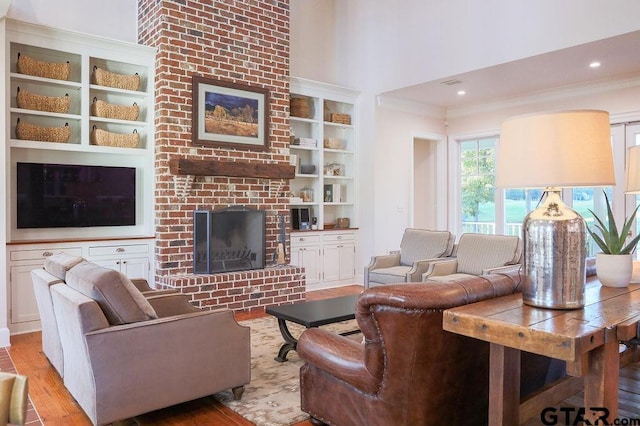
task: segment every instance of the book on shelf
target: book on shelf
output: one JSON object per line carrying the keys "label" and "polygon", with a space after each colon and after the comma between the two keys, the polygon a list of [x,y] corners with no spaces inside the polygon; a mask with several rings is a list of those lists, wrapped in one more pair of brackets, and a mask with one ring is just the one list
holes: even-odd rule
{"label": "book on shelf", "polygon": [[324,195],[324,202],[338,203],[339,202],[346,202],[347,194],[346,185],[340,184],[334,183],[336,184],[325,184],[323,193]]}
{"label": "book on shelf", "polygon": [[315,148],[317,145],[316,140],[312,138],[305,138],[301,137],[299,138],[295,138],[294,143],[294,145],[298,145],[302,147],[311,147]]}
{"label": "book on shelf", "polygon": [[333,185],[331,184],[325,184],[324,187],[323,196],[324,202],[333,202]]}

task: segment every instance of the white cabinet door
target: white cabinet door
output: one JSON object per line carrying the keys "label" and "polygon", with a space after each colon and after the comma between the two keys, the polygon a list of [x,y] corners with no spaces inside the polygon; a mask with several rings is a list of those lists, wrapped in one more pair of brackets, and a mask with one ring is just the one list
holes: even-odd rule
{"label": "white cabinet door", "polygon": [[355,245],[351,244],[345,244],[339,247],[339,280],[347,280],[355,278]]}
{"label": "white cabinet door", "polygon": [[291,255],[291,264],[297,266],[305,268],[306,284],[314,284],[320,282],[321,277],[320,268],[320,247],[321,241],[319,233],[306,233],[302,234],[292,234],[290,247]]}
{"label": "white cabinet door", "polygon": [[31,264],[10,267],[11,279],[10,285],[11,299],[11,323],[14,324],[39,320],[39,313],[35,297],[31,275],[32,270],[38,268],[42,268],[42,262],[35,262]]}
{"label": "white cabinet door", "polygon": [[355,260],[355,253],[354,255],[355,246],[351,243],[343,243],[345,244],[332,245],[328,245],[324,247],[323,263],[324,281],[342,281],[352,279],[354,278]]}
{"label": "white cabinet door", "polygon": [[110,259],[100,260],[92,259],[91,262],[103,267],[119,271],[121,270],[120,265],[120,261],[117,259]]}
{"label": "white cabinet door", "polygon": [[322,265],[323,269],[323,281],[335,281],[340,279],[340,249],[338,245],[328,245],[323,248],[323,257],[322,255],[323,263]]}
{"label": "white cabinet door", "polygon": [[131,279],[138,278],[143,278],[148,280],[149,268],[149,258],[129,258],[127,259],[122,259],[121,264],[121,270],[127,277]]}
{"label": "white cabinet door", "polygon": [[93,259],[92,262],[101,266],[115,270],[124,273],[129,279],[140,278],[148,279],[149,263],[148,258],[116,258],[114,259]]}
{"label": "white cabinet door", "polygon": [[296,266],[305,267],[306,284],[313,284],[320,281],[320,265],[319,246],[304,246],[304,247],[291,248],[291,264]]}

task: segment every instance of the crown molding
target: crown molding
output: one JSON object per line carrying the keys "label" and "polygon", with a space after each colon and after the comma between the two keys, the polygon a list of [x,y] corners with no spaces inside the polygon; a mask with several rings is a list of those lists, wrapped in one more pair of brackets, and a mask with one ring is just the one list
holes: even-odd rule
{"label": "crown molding", "polygon": [[565,100],[569,98],[599,94],[611,91],[640,86],[640,76],[634,76],[612,81],[598,82],[586,85],[579,85],[557,89],[551,89],[539,92],[528,96],[524,96],[512,99],[480,104],[448,109],[446,114],[447,118],[459,118],[480,113],[511,108],[538,103],[550,102],[558,100]]}
{"label": "crown molding", "polygon": [[390,109],[413,114],[438,119],[446,119],[446,108],[442,107],[438,107],[425,103],[388,96],[388,95],[381,94],[376,96],[376,102],[378,107],[383,108]]}

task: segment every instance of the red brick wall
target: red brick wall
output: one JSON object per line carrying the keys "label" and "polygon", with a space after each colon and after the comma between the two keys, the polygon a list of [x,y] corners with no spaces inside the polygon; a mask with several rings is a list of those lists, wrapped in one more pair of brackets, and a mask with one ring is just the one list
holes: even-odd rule
{"label": "red brick wall", "polygon": [[[267,263],[271,262],[277,243],[276,214],[288,214],[288,181],[252,178],[198,177],[189,183],[184,176],[176,177],[169,170],[170,159],[179,157],[197,159],[215,158],[225,160],[289,164],[288,146],[289,130],[288,109],[289,103],[289,5],[287,1],[261,0],[239,1],[139,0],[139,43],[157,48],[156,73],[155,165],[156,169],[156,248],[155,265],[157,282],[167,282],[162,278],[192,273],[193,233],[193,210],[210,209],[241,205],[267,210]],[[192,142],[192,89],[191,80],[193,75],[245,84],[268,89],[270,102],[269,150],[264,152],[194,146]],[[277,193],[272,190],[282,183]]]}

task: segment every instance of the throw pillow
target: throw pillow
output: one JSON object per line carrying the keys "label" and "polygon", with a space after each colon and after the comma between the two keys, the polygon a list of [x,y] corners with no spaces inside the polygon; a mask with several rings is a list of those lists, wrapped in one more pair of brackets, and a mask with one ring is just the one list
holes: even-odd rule
{"label": "throw pillow", "polygon": [[62,252],[46,257],[44,261],[44,269],[52,275],[64,281],[66,276],[66,273],[73,267],[84,261],[83,257],[70,255],[66,253]]}
{"label": "throw pillow", "polygon": [[84,262],[72,268],[67,274],[67,284],[75,290],[96,301],[100,306],[110,324],[115,325],[131,323],[157,318],[157,314],[142,294],[125,275],[117,271],[88,262]]}

